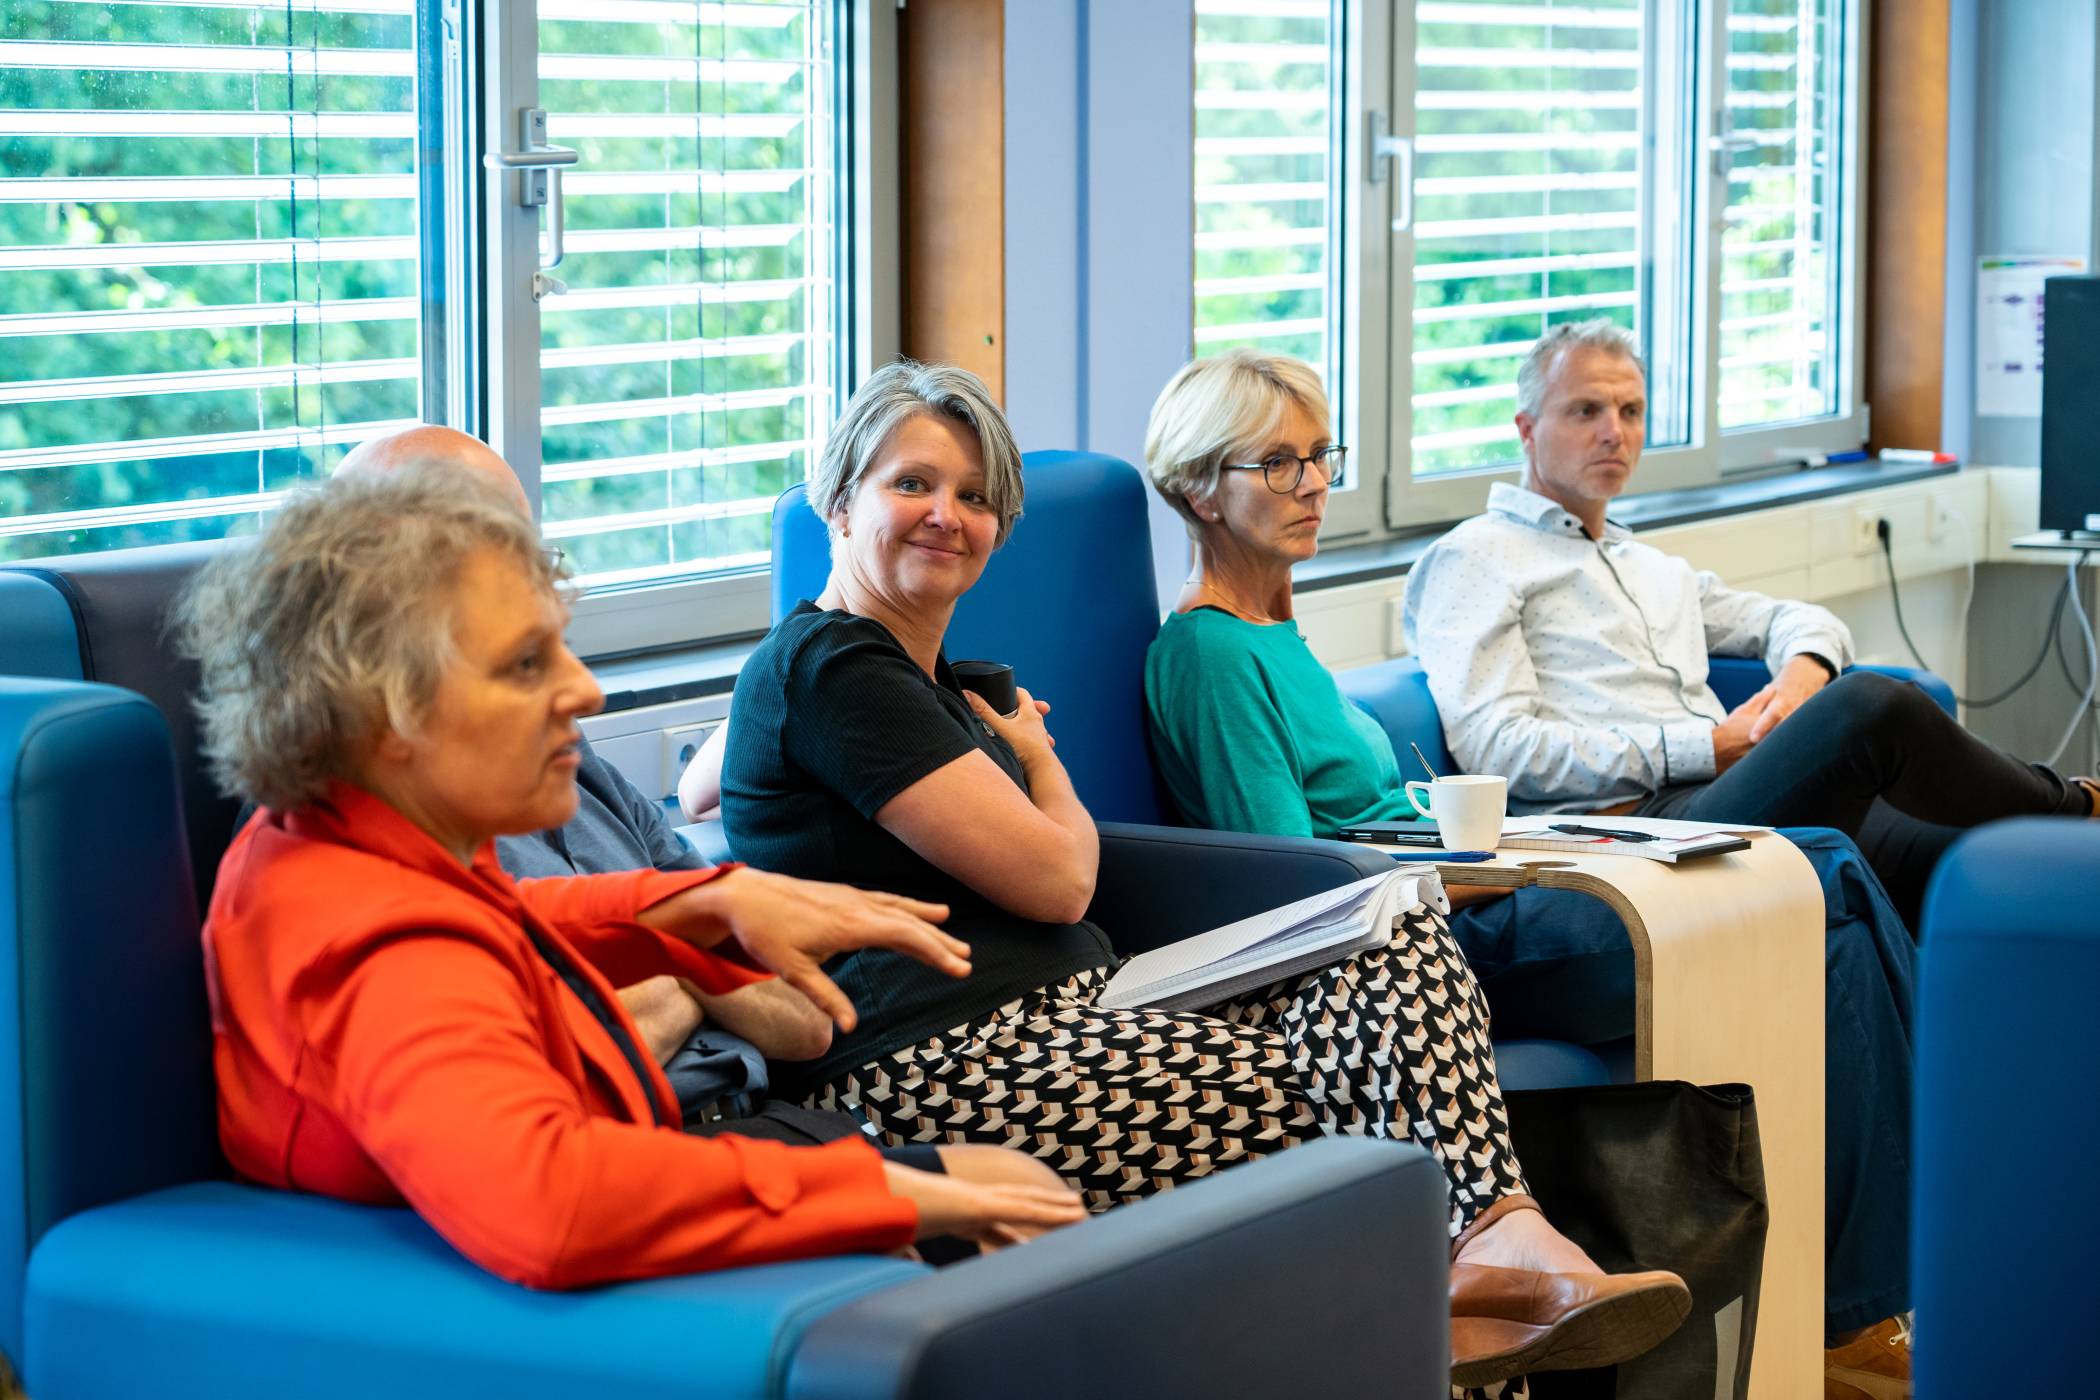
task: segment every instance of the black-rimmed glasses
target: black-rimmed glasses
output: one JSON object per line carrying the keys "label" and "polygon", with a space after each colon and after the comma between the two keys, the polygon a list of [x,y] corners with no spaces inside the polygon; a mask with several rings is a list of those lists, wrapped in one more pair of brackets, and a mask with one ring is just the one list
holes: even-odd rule
{"label": "black-rimmed glasses", "polygon": [[1265,484],[1274,493],[1287,495],[1297,490],[1308,467],[1318,467],[1330,488],[1342,486],[1348,449],[1343,444],[1333,444],[1303,458],[1287,453],[1275,454],[1259,462],[1222,464],[1220,470],[1258,470],[1262,472]]}

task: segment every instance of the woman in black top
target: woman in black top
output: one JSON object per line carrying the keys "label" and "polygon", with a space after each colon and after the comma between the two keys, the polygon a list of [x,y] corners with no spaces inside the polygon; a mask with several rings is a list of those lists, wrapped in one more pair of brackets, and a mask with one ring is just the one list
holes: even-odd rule
{"label": "woman in black top", "polygon": [[1534,1369],[1611,1364],[1646,1350],[1682,1321],[1690,1298],[1674,1274],[1607,1275],[1543,1220],[1510,1149],[1482,998],[1439,910],[1411,912],[1386,947],[1200,1015],[1105,1010],[1093,1004],[1114,957],[1102,932],[1081,921],[1096,880],[1098,836],[1054,752],[1042,704],[1023,691],[1010,719],[958,688],[940,649],[953,610],[1021,512],[1020,458],[1005,423],[975,377],[955,368],[898,363],[877,372],[848,405],[809,484],[810,505],[831,525],[833,569],[823,594],[784,617],[746,663],[737,685],[722,777],[722,811],[732,849],[758,868],[881,888],[953,906],[948,928],[972,944],[973,975],[948,983],[883,952],[855,953],[828,970],[861,1012],[860,1027],[798,1081],[817,1105],[856,1107],[891,1142],[988,1142],[1023,1147],[1058,1169],[1098,1209],[1330,1131],[1415,1140],[1444,1163],[1452,1193],[1454,1383],[1484,1386]]}

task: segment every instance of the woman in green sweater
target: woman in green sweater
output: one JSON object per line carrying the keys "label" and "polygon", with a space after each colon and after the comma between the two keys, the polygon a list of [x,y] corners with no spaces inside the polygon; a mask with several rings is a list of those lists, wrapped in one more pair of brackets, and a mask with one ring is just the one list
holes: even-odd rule
{"label": "woman in green sweater", "polygon": [[1218,829],[1324,837],[1363,821],[1412,820],[1390,741],[1374,719],[1342,697],[1331,674],[1316,660],[1293,622],[1292,568],[1314,555],[1330,491],[1343,481],[1347,451],[1328,431],[1328,400],[1314,369],[1298,360],[1241,350],[1191,363],[1167,386],[1154,409],[1146,445],[1147,468],[1164,499],[1188,522],[1196,564],[1148,656],[1145,688],[1153,736],[1166,781],[1179,808],[1198,824]]}

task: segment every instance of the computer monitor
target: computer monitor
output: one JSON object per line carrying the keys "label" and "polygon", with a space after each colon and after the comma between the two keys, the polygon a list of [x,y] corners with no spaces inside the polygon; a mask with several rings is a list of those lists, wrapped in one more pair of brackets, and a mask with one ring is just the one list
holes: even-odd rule
{"label": "computer monitor", "polygon": [[2040,526],[2067,534],[2100,533],[2100,276],[2057,276],[2046,280],[2044,307],[2041,443]]}

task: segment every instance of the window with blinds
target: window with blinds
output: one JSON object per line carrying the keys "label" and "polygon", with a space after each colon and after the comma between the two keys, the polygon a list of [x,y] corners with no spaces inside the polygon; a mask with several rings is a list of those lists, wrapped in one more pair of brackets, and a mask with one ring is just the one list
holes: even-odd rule
{"label": "window with blinds", "polygon": [[1194,340],[1197,355],[1242,345],[1294,356],[1320,367],[1334,384],[1335,334],[1339,317],[1332,293],[1336,235],[1332,171],[1335,69],[1329,0],[1196,0],[1194,63]]}
{"label": "window with blinds", "polygon": [[162,3],[8,0],[0,6],[0,560],[223,535],[248,525],[287,488],[322,471],[359,438],[416,419],[419,394],[413,0],[172,0]]}
{"label": "window with blinds", "polygon": [[1842,0],[1730,0],[1727,13],[1727,66],[1722,144],[1727,188],[1722,244],[1720,417],[1724,429],[1824,416],[1839,411],[1836,311],[1842,259],[1834,255],[1839,214],[1837,160],[1843,72]]}
{"label": "window with blinds", "polygon": [[1539,0],[1486,4],[1422,2],[1416,8],[1416,205],[1413,320],[1412,471],[1422,477],[1520,460],[1514,417],[1516,369],[1538,335],[1555,323],[1603,316],[1635,329],[1642,295],[1642,81],[1644,9],[1639,0],[1588,0],[1579,7]]}
{"label": "window with blinds", "polygon": [[613,585],[761,566],[768,559],[771,503],[780,490],[805,476],[834,414],[832,190],[839,134],[831,114],[832,7],[818,0],[699,4],[686,0],[539,0],[539,91],[552,142],[579,149],[580,161],[567,175],[566,293],[541,301],[543,529],[595,584]]}

